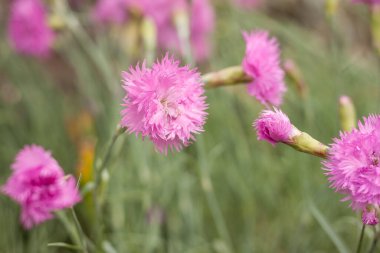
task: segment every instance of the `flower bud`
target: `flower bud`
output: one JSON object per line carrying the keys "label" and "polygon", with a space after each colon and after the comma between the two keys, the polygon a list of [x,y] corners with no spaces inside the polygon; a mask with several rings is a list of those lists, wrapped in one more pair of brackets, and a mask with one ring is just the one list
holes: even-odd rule
{"label": "flower bud", "polygon": [[325,5],[325,13],[330,17],[335,15],[337,11],[339,4],[339,0],[326,0]]}
{"label": "flower bud", "polygon": [[375,207],[371,205],[368,205],[363,211],[362,216],[362,220],[363,224],[368,225],[377,225],[379,221],[378,220],[378,215],[377,211]]}
{"label": "flower bud", "polygon": [[266,110],[263,111],[258,119],[254,123],[253,125],[257,131],[258,139],[267,141],[273,145],[279,142],[286,144],[301,152],[308,153],[320,157],[325,158],[327,155],[328,147],[320,142],[316,140],[308,134],[299,130],[294,126],[291,123],[288,117],[281,111],[275,108],[274,111]]}
{"label": "flower bud", "polygon": [[339,111],[341,127],[342,130],[348,132],[355,128],[357,120],[356,117],[356,113],[355,108],[352,101],[350,97],[346,96],[341,96],[339,99]]}
{"label": "flower bud", "polygon": [[373,44],[374,48],[376,49],[378,54],[380,54],[380,5],[375,5],[371,6],[372,13],[371,22],[371,28],[372,32]]}
{"label": "flower bud", "polygon": [[141,31],[142,37],[144,44],[145,50],[147,55],[146,56],[147,62],[151,64],[154,60],[157,42],[157,31],[156,26],[154,22],[151,18],[147,17],[143,19],[141,26]]}

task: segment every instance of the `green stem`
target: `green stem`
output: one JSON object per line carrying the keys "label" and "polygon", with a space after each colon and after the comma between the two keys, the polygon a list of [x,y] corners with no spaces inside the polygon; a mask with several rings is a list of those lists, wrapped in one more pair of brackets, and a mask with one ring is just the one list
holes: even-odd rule
{"label": "green stem", "polygon": [[284,143],[288,145],[301,152],[307,153],[316,156],[326,159],[328,157],[328,153],[329,147],[315,139],[308,134],[304,132],[300,132],[297,128],[298,133],[294,136],[292,137],[290,141]]}
{"label": "green stem", "polygon": [[73,208],[70,208],[71,213],[73,217],[74,223],[79,235],[80,235],[81,243],[83,250],[84,253],[88,253],[87,241],[86,237],[87,238],[82,228],[75,212]]}
{"label": "green stem", "polygon": [[102,174],[106,168],[109,162],[114,146],[117,140],[126,130],[126,129],[122,127],[118,127],[116,131],[112,137],[111,141],[107,149],[103,160],[101,164],[97,170],[95,181],[94,190],[96,191],[100,184]]}
{"label": "green stem", "polygon": [[101,225],[102,221],[101,212],[103,208],[103,202],[100,197],[101,193],[100,191],[101,181],[103,173],[106,169],[112,154],[115,144],[117,140],[126,130],[126,129],[118,126],[118,127],[112,138],[108,147],[107,147],[105,155],[99,167],[96,167],[95,179],[93,191],[93,197],[95,205],[95,212],[96,222],[95,226],[96,236],[96,243],[98,248],[100,247],[102,240],[102,230]]}
{"label": "green stem", "polygon": [[79,43],[83,49],[92,60],[105,79],[105,83],[110,93],[117,96],[117,90],[115,85],[118,81],[113,77],[112,70],[106,56],[99,49],[86,31],[82,26],[76,15],[72,13],[70,9],[67,5],[67,1],[56,1],[56,7],[58,12],[64,19],[65,23],[72,33],[74,37]]}
{"label": "green stem", "polygon": [[[57,214],[56,215],[63,225],[68,233],[72,241],[77,245],[74,246],[78,246],[82,245],[80,237],[77,230],[75,228],[64,213],[60,211],[59,211],[55,213]],[[83,248],[80,249],[83,250]]]}
{"label": "green stem", "polygon": [[205,86],[206,89],[215,88],[226,86],[231,86],[241,84],[245,84],[252,81],[252,78],[250,77],[246,74],[241,66],[233,66],[214,72],[208,73],[202,76],[202,81],[204,82]]}
{"label": "green stem", "polygon": [[360,235],[357,247],[356,253],[360,253],[363,240],[364,236],[365,228],[365,224],[363,224]]}
{"label": "green stem", "polygon": [[379,236],[380,235],[376,232],[376,228],[375,230],[375,233],[374,238],[372,242],[371,247],[369,251],[369,253],[374,253],[376,249],[377,244]]}
{"label": "green stem", "polygon": [[199,138],[196,145],[199,164],[201,184],[203,190],[206,196],[207,202],[210,209],[220,237],[227,243],[228,247],[228,252],[232,251],[232,241],[228,231],[227,225],[226,224],[224,218],[214,191],[212,183],[207,167],[208,167],[207,160],[204,156],[205,154],[203,139]]}

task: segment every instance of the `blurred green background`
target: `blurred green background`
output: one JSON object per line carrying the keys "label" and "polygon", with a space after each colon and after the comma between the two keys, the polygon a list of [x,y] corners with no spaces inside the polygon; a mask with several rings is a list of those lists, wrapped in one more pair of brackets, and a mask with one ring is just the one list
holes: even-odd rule
{"label": "blurred green background", "polygon": [[[106,196],[105,230],[108,238],[105,247],[111,252],[171,252],[178,253],[233,252],[354,252],[361,227],[360,215],[355,213],[330,189],[318,158],[299,153],[282,145],[273,148],[269,143],[258,142],[251,124],[262,109],[261,105],[246,93],[246,87],[242,86],[208,90],[209,116],[204,133],[198,136],[196,142],[184,151],[164,156],[155,152],[152,143],[126,134],[118,141],[109,168],[109,181]],[[0,184],[4,183],[10,174],[10,166],[17,151],[26,144],[36,143],[50,150],[66,172],[76,174],[81,156],[74,139],[89,135],[90,143],[96,143],[96,154],[103,155],[106,145],[118,123],[122,93],[120,71],[128,69],[132,61],[102,32],[89,43],[90,37],[62,33],[63,37],[54,56],[47,60],[38,60],[17,55],[9,48],[5,34],[5,20],[7,13],[3,11],[0,47]],[[349,1],[343,4],[334,17],[326,17],[324,10],[324,1],[271,1],[263,8],[249,11],[235,8],[223,1],[214,1],[217,15],[217,25],[213,38],[214,52],[209,64],[199,68],[204,73],[240,63],[244,54],[244,42],[241,35],[241,30],[267,29],[280,40],[284,59],[291,58],[299,65],[309,89],[309,97],[304,100],[299,97],[293,83],[288,79],[288,90],[282,110],[288,114],[294,125],[327,144],[339,133],[337,100],[342,93],[352,97],[360,117],[380,111],[379,60],[370,45],[368,30],[368,11],[364,5],[352,5]],[[58,220],[49,221],[29,231],[24,231],[19,223],[19,207],[7,197],[0,195],[0,252],[12,253],[25,252],[31,253],[66,252],[62,249],[48,248],[46,243],[69,240]],[[91,230],[91,210],[85,202],[76,207],[85,230]],[[373,231],[367,228],[364,247],[368,247]],[[82,111],[89,116],[82,125],[77,126]]]}

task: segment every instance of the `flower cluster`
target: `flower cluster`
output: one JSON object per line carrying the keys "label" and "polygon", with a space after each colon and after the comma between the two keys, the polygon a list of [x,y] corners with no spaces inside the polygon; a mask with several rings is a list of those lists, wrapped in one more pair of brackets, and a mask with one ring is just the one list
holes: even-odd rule
{"label": "flower cluster", "polygon": [[94,18],[97,22],[102,23],[111,23],[120,24],[126,21],[127,19],[127,13],[126,9],[127,7],[127,1],[123,0],[98,0],[94,8],[94,13],[93,11]]}
{"label": "flower cluster", "polygon": [[191,42],[193,55],[197,61],[202,61],[208,58],[210,54],[211,50],[211,46],[209,42],[209,36],[212,32],[214,28],[214,11],[211,5],[208,0],[192,0],[191,12],[190,37]]}
{"label": "flower cluster", "polygon": [[[374,211],[368,212],[366,211],[368,207],[378,208],[380,204],[380,115],[373,115],[363,119],[363,123],[359,122],[359,129],[354,129],[350,132],[341,132],[340,138],[336,138],[330,149],[328,160],[324,164],[324,168],[331,184],[331,187],[347,196],[343,199],[351,201],[351,205],[354,210],[363,210],[365,213],[374,214]],[[374,219],[369,219],[367,215],[363,215],[363,221],[369,224],[373,223]]]}
{"label": "flower cluster", "polygon": [[11,6],[11,11],[8,26],[8,36],[12,47],[19,53],[29,55],[40,57],[45,57],[49,55],[54,41],[55,35],[51,28],[49,27],[45,7],[40,0],[14,0]]}
{"label": "flower cluster", "polygon": [[246,53],[242,65],[246,74],[253,78],[253,80],[248,86],[248,90],[249,94],[256,97],[262,104],[278,106],[282,103],[282,98],[286,90],[286,87],[284,81],[284,72],[280,66],[280,52],[277,40],[269,37],[269,33],[265,31],[257,31],[243,34],[246,42]]}
{"label": "flower cluster", "polygon": [[51,156],[50,152],[46,151],[41,147],[36,145],[25,146],[19,153],[18,153],[12,166],[12,174],[6,183],[2,188],[2,192],[7,195],[20,204],[22,208],[21,217],[21,221],[24,227],[28,229],[53,217],[52,212],[62,209],[71,207],[81,200],[76,185],[76,180],[72,177],[66,177],[63,171],[55,159]]}
{"label": "flower cluster", "polygon": [[141,67],[131,68],[129,72],[123,72],[123,87],[126,92],[123,105],[121,125],[127,128],[127,132],[140,134],[144,137],[149,137],[155,145],[156,149],[162,153],[167,153],[168,148],[178,150],[184,146],[188,146],[196,133],[202,132],[205,122],[207,114],[206,112],[207,106],[204,95],[203,83],[201,82],[199,73],[186,67],[180,67],[179,62],[167,56],[159,62],[155,63],[152,68],[147,68],[143,63]]}
{"label": "flower cluster", "polygon": [[208,57],[210,52],[210,46],[208,38],[214,27],[214,12],[209,0],[193,0],[190,6],[186,0],[102,0],[98,0],[94,10],[94,15],[96,20],[101,23],[115,23],[119,24],[128,20],[128,11],[135,10],[141,15],[152,19],[158,32],[157,35],[158,46],[163,49],[168,50],[174,50],[181,52],[181,46],[174,20],[175,15],[182,11],[189,13],[190,23],[190,37],[192,49],[196,60],[201,61]]}

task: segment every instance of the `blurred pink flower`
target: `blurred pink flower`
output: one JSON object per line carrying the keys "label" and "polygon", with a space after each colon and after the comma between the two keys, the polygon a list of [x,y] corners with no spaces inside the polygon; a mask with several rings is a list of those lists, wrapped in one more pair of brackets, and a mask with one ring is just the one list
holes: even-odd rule
{"label": "blurred pink flower", "polygon": [[186,0],[129,0],[129,6],[133,7],[137,9],[145,16],[151,18],[154,22],[156,26],[157,30],[158,42],[158,46],[163,49],[172,50],[179,51],[179,40],[174,22],[174,15],[178,10],[187,10],[187,4]]}
{"label": "blurred pink flower", "polygon": [[290,140],[292,136],[293,127],[288,117],[280,110],[274,108],[274,111],[268,110],[264,110],[259,117],[253,124],[253,126],[257,132],[258,140],[263,140],[267,141],[273,145],[279,142],[286,142]]}
{"label": "blurred pink flower", "polygon": [[2,188],[2,192],[7,195],[20,204],[22,208],[21,217],[21,221],[24,227],[28,229],[53,217],[52,212],[62,209],[71,207],[81,200],[76,185],[75,179],[72,177],[65,177],[64,172],[50,153],[39,146],[35,145],[27,145],[18,153],[12,166],[13,173]]}
{"label": "blurred pink flower", "polygon": [[380,4],[380,0],[352,0],[353,3],[362,3],[371,5],[375,5]]}
{"label": "blurred pink flower", "polygon": [[43,3],[39,0],[14,0],[11,6],[11,11],[8,26],[8,35],[11,45],[18,53],[40,57],[45,57],[49,55],[55,36],[53,30],[48,25],[47,15]]}
{"label": "blurred pink flower", "polygon": [[232,0],[238,7],[245,8],[254,8],[258,6],[262,1],[263,0]]}
{"label": "blurred pink flower", "polygon": [[286,87],[284,81],[284,72],[280,66],[280,51],[277,39],[269,37],[269,33],[265,31],[254,31],[256,32],[246,33],[243,34],[246,42],[246,52],[242,64],[245,72],[254,79],[253,82],[248,85],[248,90],[249,94],[256,97],[262,104],[266,105],[271,104],[278,107],[282,102],[283,95],[286,91]]}
{"label": "blurred pink flower", "polygon": [[125,0],[98,0],[93,11],[93,16],[95,20],[99,23],[106,24],[111,23],[116,24],[120,24],[126,21],[127,17],[127,1]]}
{"label": "blurred pink flower", "polygon": [[373,115],[363,119],[364,123],[358,122],[359,128],[355,129],[350,132],[344,132],[340,134],[340,138],[336,138],[330,148],[328,160],[324,164],[324,168],[333,189],[347,196],[342,200],[350,200],[352,208],[356,210],[359,209],[363,210],[369,205],[379,208],[380,202],[380,116]]}
{"label": "blurred pink flower", "polygon": [[378,216],[375,208],[365,208],[363,211],[362,216],[362,220],[363,224],[370,225],[375,225],[379,223]]}
{"label": "blurred pink flower", "polygon": [[191,39],[192,49],[194,56],[197,61],[202,61],[208,58],[211,51],[209,37],[212,32],[214,28],[214,11],[212,6],[208,0],[193,0],[191,8],[191,15],[190,19],[191,25]]}
{"label": "blurred pink flower", "polygon": [[155,63],[152,68],[147,68],[144,63],[141,67],[131,68],[129,72],[123,72],[124,85],[123,86],[126,92],[123,105],[121,125],[130,133],[140,134],[144,137],[149,137],[155,145],[157,151],[167,154],[168,148],[179,151],[184,146],[188,146],[191,141],[195,139],[194,135],[203,131],[203,126],[207,115],[203,84],[200,79],[199,73],[195,70],[191,70],[187,67],[180,67],[179,62],[167,56],[159,62]]}

